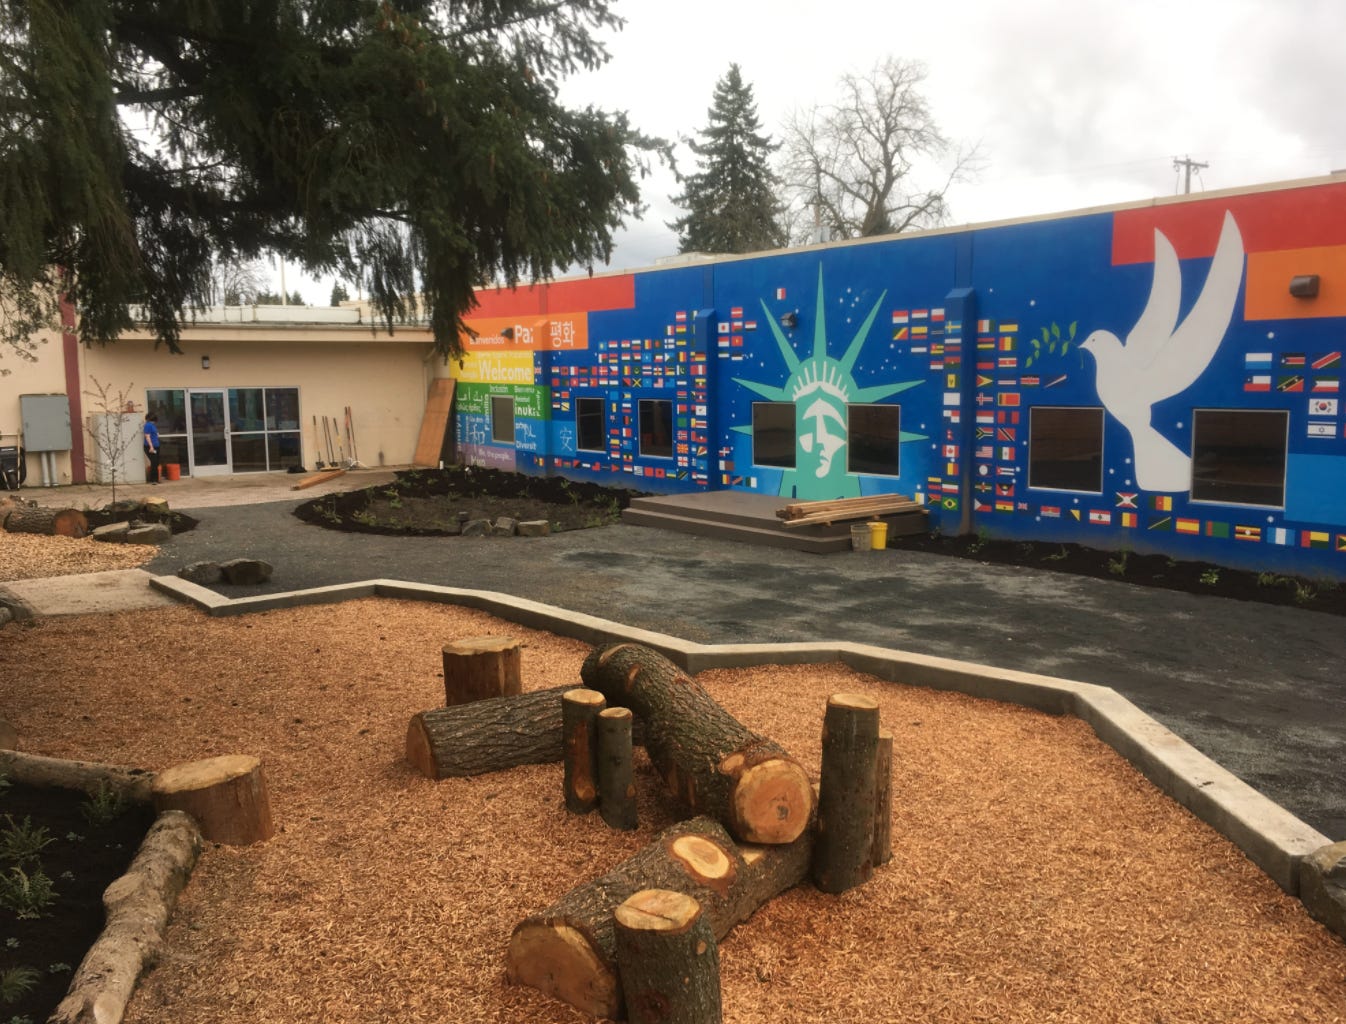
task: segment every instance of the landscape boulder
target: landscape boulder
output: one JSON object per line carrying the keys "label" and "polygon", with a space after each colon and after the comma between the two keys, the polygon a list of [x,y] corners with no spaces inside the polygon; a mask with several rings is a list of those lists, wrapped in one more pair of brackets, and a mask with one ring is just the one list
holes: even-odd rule
{"label": "landscape boulder", "polygon": [[506,516],[501,516],[496,519],[491,532],[493,536],[499,536],[510,537],[514,536],[517,528],[517,520]]}
{"label": "landscape boulder", "polygon": [[489,519],[472,519],[464,523],[462,529],[462,536],[467,537],[480,537],[487,536],[491,533],[492,525]]}
{"label": "landscape boulder", "polygon": [[1346,840],[1319,849],[1302,860],[1300,866],[1300,898],[1310,915],[1346,940]]}
{"label": "landscape boulder", "polygon": [[263,583],[270,579],[273,571],[273,566],[267,562],[255,559],[239,558],[221,563],[219,567],[226,583],[242,585],[253,585]]}
{"label": "landscape boulder", "polygon": [[97,527],[91,532],[91,537],[97,541],[113,543],[124,543],[131,528],[128,522],[116,522]]}
{"label": "landscape boulder", "polygon": [[548,521],[544,520],[538,520],[534,521],[522,521],[517,524],[517,531],[519,536],[524,537],[533,537],[548,536],[550,533],[550,525]]}
{"label": "landscape boulder", "polygon": [[177,577],[202,585],[211,585],[219,582],[223,579],[223,574],[220,564],[212,561],[202,561],[188,564],[177,572]]}
{"label": "landscape boulder", "polygon": [[137,544],[163,544],[172,538],[172,531],[168,526],[161,523],[151,523],[130,528],[124,538],[126,543]]}

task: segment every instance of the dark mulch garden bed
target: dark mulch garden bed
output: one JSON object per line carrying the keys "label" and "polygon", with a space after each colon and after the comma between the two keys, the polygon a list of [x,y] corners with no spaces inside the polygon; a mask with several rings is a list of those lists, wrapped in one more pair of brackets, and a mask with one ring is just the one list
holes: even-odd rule
{"label": "dark mulch garden bed", "polygon": [[1225,567],[1206,562],[1180,561],[1163,555],[1105,551],[1074,544],[1038,543],[988,539],[976,536],[953,537],[936,534],[891,539],[890,547],[975,560],[991,564],[1028,567],[1192,593],[1297,607],[1346,616],[1346,586],[1333,580],[1311,579],[1270,572],[1255,572]]}
{"label": "dark mulch garden bed", "polygon": [[460,534],[463,521],[507,517],[520,521],[548,521],[553,532],[597,527],[619,520],[621,512],[639,492],[550,477],[537,477],[482,468],[451,467],[441,470],[414,470],[399,472],[391,484],[326,495],[300,505],[293,513],[305,522],[337,530],[392,535],[421,536],[451,536]]}
{"label": "dark mulch garden bed", "polygon": [[[0,901],[0,1021],[25,1020],[36,1023],[45,1020],[67,992],[73,973],[104,926],[103,890],[128,868],[154,818],[148,807],[113,808],[74,791],[7,784],[0,793],[0,870],[4,876]],[[13,903],[23,904],[23,897],[12,895],[23,879],[15,875],[16,868],[25,875],[31,892],[41,890],[44,876],[54,893],[45,907],[37,907],[36,897],[24,912],[37,916],[20,916]],[[10,854],[25,832],[43,828],[50,841],[31,858],[17,863]]]}

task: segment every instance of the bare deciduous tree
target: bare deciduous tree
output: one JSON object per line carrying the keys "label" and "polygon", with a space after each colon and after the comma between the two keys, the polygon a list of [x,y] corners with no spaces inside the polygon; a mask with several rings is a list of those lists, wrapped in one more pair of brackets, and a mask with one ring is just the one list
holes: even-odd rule
{"label": "bare deciduous tree", "polygon": [[[939,225],[947,218],[946,192],[954,182],[965,179],[975,167],[976,152],[956,150],[938,128],[920,88],[928,72],[923,64],[890,56],[879,62],[867,76],[843,75],[838,103],[795,113],[786,125],[782,173],[796,228],[826,227],[836,239],[902,232],[910,228]],[[920,188],[912,174],[942,165],[942,180],[936,187]]]}
{"label": "bare deciduous tree", "polygon": [[260,259],[245,260],[217,258],[213,261],[209,285],[209,299],[211,305],[249,305],[257,302],[257,297],[269,284],[269,270],[265,261]]}

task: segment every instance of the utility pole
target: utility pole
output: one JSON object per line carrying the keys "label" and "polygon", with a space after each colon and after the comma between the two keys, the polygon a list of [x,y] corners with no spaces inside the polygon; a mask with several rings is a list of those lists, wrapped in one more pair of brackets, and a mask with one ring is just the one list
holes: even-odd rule
{"label": "utility pole", "polygon": [[1191,176],[1193,169],[1205,169],[1209,167],[1208,163],[1195,162],[1188,157],[1183,159],[1175,158],[1173,164],[1176,169],[1181,167],[1185,169],[1185,177],[1184,194],[1190,194],[1190,190]]}

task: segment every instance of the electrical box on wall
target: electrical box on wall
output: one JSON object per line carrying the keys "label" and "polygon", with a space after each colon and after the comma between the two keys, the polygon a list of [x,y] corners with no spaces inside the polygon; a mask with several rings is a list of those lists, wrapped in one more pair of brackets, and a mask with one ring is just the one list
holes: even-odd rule
{"label": "electrical box on wall", "polygon": [[72,449],[72,440],[69,399],[65,394],[28,394],[20,396],[23,437],[23,446],[27,452],[66,451]]}

